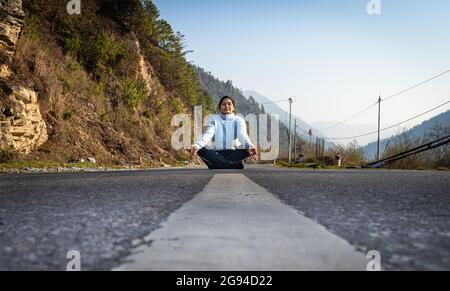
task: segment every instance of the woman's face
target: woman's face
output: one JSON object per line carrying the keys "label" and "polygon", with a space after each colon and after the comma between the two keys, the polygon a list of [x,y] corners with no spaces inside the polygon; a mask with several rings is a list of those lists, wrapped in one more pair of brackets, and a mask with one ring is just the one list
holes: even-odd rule
{"label": "woman's face", "polygon": [[226,99],[223,100],[220,106],[220,109],[223,114],[228,115],[233,113],[235,109],[233,103],[231,99],[226,98]]}

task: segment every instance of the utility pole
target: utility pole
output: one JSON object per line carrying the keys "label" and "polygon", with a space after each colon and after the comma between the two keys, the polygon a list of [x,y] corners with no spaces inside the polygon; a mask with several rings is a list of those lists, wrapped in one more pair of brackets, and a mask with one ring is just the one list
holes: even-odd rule
{"label": "utility pole", "polygon": [[381,100],[382,102],[381,96],[379,96],[378,103],[378,133],[377,150],[377,160],[380,160],[380,130],[381,112]]}
{"label": "utility pole", "polygon": [[289,151],[288,149],[289,155],[289,164],[291,161],[291,125],[292,107],[292,102],[294,101],[293,98],[289,98],[288,100],[283,100],[271,102],[263,103],[260,105],[272,104],[276,103],[285,102],[287,101],[290,102],[289,123],[288,135],[289,143]]}
{"label": "utility pole", "polygon": [[288,161],[289,165],[291,163],[292,147],[291,127],[292,112],[292,108],[293,98],[289,98],[288,100],[290,104],[289,115],[289,140],[288,157]]}
{"label": "utility pole", "polygon": [[296,119],[294,119],[294,161],[297,161],[297,146],[296,142],[297,132],[297,126]]}
{"label": "utility pole", "polygon": [[311,128],[308,133],[310,137],[310,146],[312,149],[312,137],[313,133]]}

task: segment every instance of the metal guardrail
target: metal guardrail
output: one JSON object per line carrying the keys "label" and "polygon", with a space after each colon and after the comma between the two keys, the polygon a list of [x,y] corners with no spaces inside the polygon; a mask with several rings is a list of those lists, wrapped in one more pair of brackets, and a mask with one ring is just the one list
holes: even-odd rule
{"label": "metal guardrail", "polygon": [[363,168],[381,168],[396,161],[406,158],[410,156],[418,154],[422,152],[436,148],[444,145],[448,143],[450,143],[450,135],[445,137],[434,141],[409,150],[395,155],[387,158],[363,165]]}

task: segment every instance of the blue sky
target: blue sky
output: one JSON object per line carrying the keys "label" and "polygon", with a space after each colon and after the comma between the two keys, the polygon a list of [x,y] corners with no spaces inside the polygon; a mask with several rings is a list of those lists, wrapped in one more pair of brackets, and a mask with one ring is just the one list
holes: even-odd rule
{"label": "blue sky", "polygon": [[[343,120],[376,101],[378,95],[387,96],[444,71],[450,69],[450,0],[421,1],[417,0],[382,0],[382,15],[368,15],[366,8],[369,0],[312,0],[308,1],[294,0],[154,0],[161,13],[161,17],[169,21],[174,29],[185,35],[187,48],[195,51],[187,57],[222,80],[231,79],[236,86],[244,90],[254,90],[274,100],[296,97],[293,110],[307,122]],[[384,103],[382,119],[384,124],[395,124],[450,100],[450,73],[443,77],[408,93]],[[351,124],[376,124],[377,113],[375,108],[366,114],[349,122]],[[446,107],[411,123],[412,125],[450,108]]]}

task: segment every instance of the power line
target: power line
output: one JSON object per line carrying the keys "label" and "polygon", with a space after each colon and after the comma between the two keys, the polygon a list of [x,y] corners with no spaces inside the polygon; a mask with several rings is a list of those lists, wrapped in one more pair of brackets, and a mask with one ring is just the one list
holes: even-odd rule
{"label": "power line", "polygon": [[[282,100],[270,102],[262,103],[259,105],[275,104],[275,103],[288,102],[291,100],[287,99],[286,100]],[[287,122],[287,112],[286,110],[282,110],[285,112],[285,116],[284,120],[286,124]]]}
{"label": "power line", "polygon": [[376,102],[358,113],[352,116],[345,120],[333,125],[323,129],[318,130],[320,131],[324,131],[338,126],[366,112],[373,107],[379,103],[377,102]]}
{"label": "power line", "polygon": [[272,104],[284,102],[288,102],[290,100],[288,99],[286,100],[281,100],[272,102],[262,103],[261,104],[261,105]]}
{"label": "power line", "polygon": [[309,134],[309,131],[308,131],[297,125],[297,129],[298,128],[302,131],[308,134]]}
{"label": "power line", "polygon": [[[381,102],[383,102],[403,94],[411,90],[429,82],[438,78],[450,72],[450,70],[447,70],[437,75],[408,88],[399,92],[389,96],[381,100]],[[320,129],[320,131],[324,131],[338,126],[362,114],[366,112],[370,109],[378,104],[378,102],[377,102],[373,104],[372,104],[363,110],[345,120],[323,129]]]}
{"label": "power line", "polygon": [[[408,122],[424,115],[433,111],[450,103],[450,100],[436,107],[418,115],[409,119],[394,125],[381,129],[380,132],[385,131],[389,129],[393,128]],[[378,133],[378,130],[369,133],[356,136],[349,137],[331,138],[327,138],[325,139],[334,140],[343,140],[354,139],[367,136]]]}
{"label": "power line", "polygon": [[417,84],[413,86],[399,92],[387,97],[381,100],[383,102],[398,96],[411,90],[422,85],[440,77],[450,72],[450,70],[448,70],[446,71],[441,73],[435,76]]}

